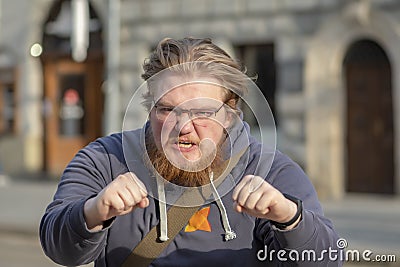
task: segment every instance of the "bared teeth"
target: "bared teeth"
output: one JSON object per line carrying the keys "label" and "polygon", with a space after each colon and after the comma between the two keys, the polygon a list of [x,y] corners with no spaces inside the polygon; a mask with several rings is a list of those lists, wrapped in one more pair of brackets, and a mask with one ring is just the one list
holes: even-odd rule
{"label": "bared teeth", "polygon": [[190,148],[193,144],[190,142],[179,142],[178,145],[180,147],[186,148]]}

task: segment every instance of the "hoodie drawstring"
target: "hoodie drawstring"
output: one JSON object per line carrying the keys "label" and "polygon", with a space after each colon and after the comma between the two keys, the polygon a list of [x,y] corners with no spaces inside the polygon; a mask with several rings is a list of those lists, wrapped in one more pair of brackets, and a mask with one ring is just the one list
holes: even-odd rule
{"label": "hoodie drawstring", "polygon": [[[163,242],[167,241],[169,239],[168,236],[167,218],[166,201],[164,183],[162,178],[156,177],[158,193],[159,200],[160,222],[160,235],[159,240]],[[210,174],[210,182],[216,202],[222,218],[222,222],[225,233],[224,239],[227,241],[234,239],[237,237],[235,232],[231,228],[225,207],[217,190],[214,184],[213,175],[213,171]]]}
{"label": "hoodie drawstring", "polygon": [[216,200],[215,200],[220,211],[222,219],[223,226],[225,231],[225,241],[228,241],[236,238],[236,233],[232,230],[230,226],[229,221],[225,207],[217,190],[213,182],[213,172],[211,172],[210,175],[210,183],[212,187],[214,196]]}
{"label": "hoodie drawstring", "polygon": [[164,242],[168,240],[168,233],[167,220],[166,201],[164,184],[162,178],[158,177],[156,179],[157,183],[158,195],[159,199],[158,204],[159,202],[160,222],[160,238],[159,236],[160,241]]}

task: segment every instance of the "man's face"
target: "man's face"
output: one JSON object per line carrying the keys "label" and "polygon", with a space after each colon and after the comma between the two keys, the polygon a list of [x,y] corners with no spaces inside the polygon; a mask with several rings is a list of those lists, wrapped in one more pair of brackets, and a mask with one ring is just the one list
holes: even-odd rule
{"label": "man's face", "polygon": [[224,129],[230,125],[229,116],[227,112],[227,107],[224,103],[224,89],[216,84],[198,82],[179,86],[169,91],[160,97],[151,111],[150,116],[150,121],[154,140],[158,150],[162,151],[171,163],[179,168],[190,171],[200,171],[209,166],[214,159],[218,145],[225,139],[225,133]]}

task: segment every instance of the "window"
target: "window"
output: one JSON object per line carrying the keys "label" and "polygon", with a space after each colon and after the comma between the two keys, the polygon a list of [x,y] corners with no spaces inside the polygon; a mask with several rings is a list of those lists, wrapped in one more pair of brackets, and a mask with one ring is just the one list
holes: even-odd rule
{"label": "window", "polygon": [[[256,76],[257,78],[255,82],[268,102],[274,117],[276,125],[278,124],[276,116],[275,98],[276,84],[276,70],[274,54],[274,46],[271,42],[270,44],[242,45],[236,46],[236,50],[240,60],[247,68],[247,74],[251,77]],[[251,125],[255,125],[255,118],[253,118],[251,113],[245,105],[243,106],[244,118]]]}
{"label": "window", "polygon": [[7,134],[12,134],[15,132],[16,124],[16,103],[15,99],[16,97],[14,79],[14,71],[10,69],[0,69],[0,135]]}
{"label": "window", "polygon": [[71,137],[76,136],[80,136],[85,134],[84,129],[85,125],[84,124],[84,110],[85,106],[84,105],[85,101],[84,96],[85,78],[83,74],[64,74],[59,77],[60,82],[60,86],[61,92],[59,102],[60,102],[59,123],[60,128],[59,131],[61,135]]}

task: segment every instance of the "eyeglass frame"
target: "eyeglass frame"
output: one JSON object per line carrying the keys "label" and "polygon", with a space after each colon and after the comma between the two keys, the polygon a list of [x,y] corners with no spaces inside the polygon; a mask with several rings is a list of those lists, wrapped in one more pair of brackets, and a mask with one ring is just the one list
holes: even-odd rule
{"label": "eyeglass frame", "polygon": [[[155,114],[157,118],[161,121],[166,121],[171,112],[175,113],[175,117],[177,118],[181,116],[184,113],[188,114],[190,120],[203,119],[211,119],[217,116],[217,114],[222,108],[227,103],[223,102],[222,105],[218,108],[213,110],[204,108],[205,109],[184,109],[177,107],[160,105],[156,104],[153,100],[153,104],[154,102],[153,108],[155,108]],[[158,113],[159,107],[167,108],[171,109],[164,119],[160,118]],[[194,112],[197,112],[195,111],[202,112],[200,111],[205,112],[213,113],[208,116],[194,116]]]}

